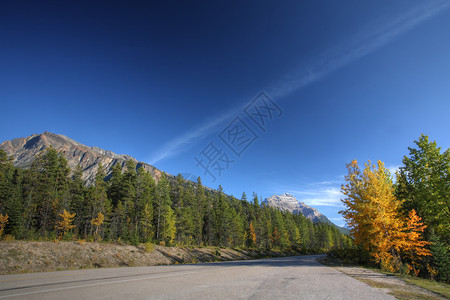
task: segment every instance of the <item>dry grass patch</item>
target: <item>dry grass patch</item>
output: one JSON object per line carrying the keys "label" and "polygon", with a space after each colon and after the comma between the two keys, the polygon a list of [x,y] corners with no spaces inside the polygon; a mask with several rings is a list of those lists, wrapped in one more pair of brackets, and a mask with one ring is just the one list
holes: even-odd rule
{"label": "dry grass patch", "polygon": [[372,287],[376,288],[399,299],[405,300],[426,299],[448,299],[449,295],[448,285],[443,284],[430,280],[408,277],[405,276],[399,277],[391,273],[383,272],[373,269],[341,263],[341,262],[335,259],[331,259],[327,257],[319,261],[323,264],[331,267],[349,276],[365,283]]}
{"label": "dry grass patch", "polygon": [[407,282],[421,287],[434,292],[443,296],[449,299],[450,299],[450,285],[445,283],[425,279],[406,276],[405,275],[402,279]]}
{"label": "dry grass patch", "polygon": [[384,291],[384,292],[394,296],[396,298],[402,300],[425,300],[446,299],[436,295],[429,294],[424,292],[413,289],[396,284],[391,284],[368,279],[357,278],[353,277],[365,283],[370,286],[378,289]]}

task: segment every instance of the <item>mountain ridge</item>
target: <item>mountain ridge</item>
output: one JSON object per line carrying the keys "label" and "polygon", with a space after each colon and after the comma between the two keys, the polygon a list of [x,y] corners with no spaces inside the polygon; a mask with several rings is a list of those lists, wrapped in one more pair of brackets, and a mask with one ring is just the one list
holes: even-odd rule
{"label": "mountain ridge", "polygon": [[303,202],[298,201],[294,196],[288,193],[285,193],[281,195],[273,195],[270,197],[268,197],[261,203],[278,209],[282,211],[288,211],[294,214],[302,214],[313,222],[319,222],[332,224],[338,228],[342,233],[349,233],[348,229],[337,225],[330,221],[326,216],[321,213],[315,208],[311,207],[307,205]]}
{"label": "mountain ridge", "polygon": [[106,150],[95,146],[91,147],[80,143],[62,134],[55,134],[47,131],[39,134],[33,134],[27,137],[23,137],[5,141],[0,144],[0,149],[3,149],[8,155],[13,157],[13,163],[16,167],[25,168],[29,168],[36,157],[42,153],[51,146],[57,151],[62,153],[67,160],[70,168],[74,170],[77,165],[81,166],[83,173],[82,179],[89,185],[93,183],[100,163],[102,164],[108,177],[111,173],[113,165],[119,164],[123,167],[128,159],[136,162],[137,168],[142,167],[151,174],[157,182],[163,173],[170,177],[175,177],[150,165],[140,161],[129,155],[123,154],[117,154],[109,150]]}

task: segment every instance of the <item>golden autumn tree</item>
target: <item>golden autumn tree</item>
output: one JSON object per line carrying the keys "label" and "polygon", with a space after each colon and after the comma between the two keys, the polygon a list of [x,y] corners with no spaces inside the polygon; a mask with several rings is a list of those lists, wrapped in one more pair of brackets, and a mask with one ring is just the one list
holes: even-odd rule
{"label": "golden autumn tree", "polygon": [[380,264],[382,268],[392,271],[398,270],[401,264],[400,253],[405,244],[406,239],[405,228],[405,222],[402,220],[400,212],[401,202],[395,196],[391,177],[389,172],[379,160],[376,167],[370,161],[365,164],[364,170],[360,169],[355,159],[349,164],[347,164],[348,174],[345,178],[347,183],[341,186],[341,191],[346,197],[342,201],[346,209],[340,212],[346,220],[351,229],[351,233],[354,238],[354,243],[361,246],[368,251],[375,261]]}
{"label": "golden autumn tree", "polygon": [[411,263],[407,265],[409,271],[413,273],[416,277],[420,271],[420,263],[419,263],[423,256],[430,256],[431,252],[425,247],[431,244],[423,239],[422,234],[427,226],[421,222],[421,218],[417,215],[414,209],[409,212],[409,217],[407,223],[406,242],[403,250],[405,251],[406,257]]}
{"label": "golden autumn tree", "polygon": [[59,240],[60,239],[62,239],[69,230],[76,227],[76,226],[72,224],[74,218],[76,214],[74,213],[72,214],[64,209],[62,213],[58,215],[63,219],[57,221],[56,225],[55,226],[56,229],[60,230]]}
{"label": "golden autumn tree", "polygon": [[5,213],[5,215],[1,214],[0,215],[0,238],[3,234],[3,232],[5,227],[8,222],[8,220],[9,216]]}
{"label": "golden autumn tree", "polygon": [[256,244],[256,234],[253,224],[253,222],[250,222],[249,230],[250,230],[249,236],[250,238],[251,246],[255,246]]}
{"label": "golden autumn tree", "polygon": [[98,212],[97,218],[95,218],[91,220],[91,224],[95,226],[96,230],[95,228],[94,239],[97,241],[99,238],[99,232],[100,228],[104,221],[104,215],[100,212]]}

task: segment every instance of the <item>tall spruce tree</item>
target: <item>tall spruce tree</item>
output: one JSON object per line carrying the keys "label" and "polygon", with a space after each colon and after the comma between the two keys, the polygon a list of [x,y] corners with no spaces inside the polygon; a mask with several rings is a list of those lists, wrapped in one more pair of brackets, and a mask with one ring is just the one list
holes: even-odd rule
{"label": "tall spruce tree", "polygon": [[136,211],[137,220],[134,221],[137,222],[140,241],[143,242],[147,242],[152,240],[154,231],[153,222],[153,206],[155,195],[155,183],[150,173],[146,171],[142,167],[137,170],[136,192],[136,196],[137,204],[135,209]]}
{"label": "tall spruce tree", "polygon": [[62,154],[57,152],[53,147],[49,147],[44,154],[36,158],[31,167],[31,171],[36,180],[35,185],[34,201],[36,202],[37,212],[36,218],[37,218],[41,233],[50,232],[54,230],[54,225],[58,214],[62,212],[62,207],[69,206],[68,199],[68,178],[70,170],[67,164],[67,161]]}
{"label": "tall spruce tree", "polygon": [[417,147],[409,147],[409,156],[404,156],[403,161],[404,166],[400,168],[396,189],[397,196],[405,201],[403,205],[406,215],[410,210],[415,209],[418,215],[422,218],[424,223],[428,226],[426,235],[430,236],[431,230],[446,244],[450,246],[450,148],[441,153],[441,148],[437,146],[437,142],[431,142],[428,136],[422,134],[417,141],[414,141]]}
{"label": "tall spruce tree", "polygon": [[175,223],[176,217],[172,208],[171,209],[172,201],[170,195],[170,186],[167,177],[163,173],[156,187],[155,200],[154,208],[155,208],[156,239],[159,242],[169,242],[173,241],[172,234],[175,234],[176,230]]}
{"label": "tall spruce tree", "polygon": [[86,201],[87,193],[87,189],[84,185],[84,182],[82,178],[82,174],[83,170],[79,164],[73,172],[72,177],[69,183],[70,206],[69,211],[73,212],[75,213],[74,224],[79,232],[86,235],[88,230],[87,225],[87,216],[89,215],[87,212],[87,199]]}
{"label": "tall spruce tree", "polygon": [[[106,189],[107,189],[107,185],[104,179],[106,175],[104,168],[102,164],[100,164],[97,171],[94,184],[89,189],[88,197],[90,201],[89,202],[89,213],[86,215],[90,216],[85,220],[87,226],[89,226],[89,235],[92,235],[99,230],[97,230],[97,225],[93,224],[92,220],[98,217],[100,212],[105,218],[104,223],[108,223],[111,215],[112,207],[109,198],[108,200]],[[104,232],[103,231],[99,237],[104,238]]]}
{"label": "tall spruce tree", "polygon": [[193,235],[194,241],[197,245],[201,245],[204,242],[203,233],[205,214],[207,207],[205,192],[202,182],[199,176],[195,185],[195,195],[192,202],[193,229]]}

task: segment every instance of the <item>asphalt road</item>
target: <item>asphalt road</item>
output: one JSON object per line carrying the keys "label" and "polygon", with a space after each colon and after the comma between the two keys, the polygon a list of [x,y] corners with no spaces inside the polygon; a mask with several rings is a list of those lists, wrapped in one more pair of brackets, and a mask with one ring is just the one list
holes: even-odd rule
{"label": "asphalt road", "polygon": [[322,265],[316,261],[318,255],[267,259],[190,265],[183,265],[84,270],[23,274],[0,276],[0,299],[128,299],[347,299],[396,299],[388,295],[331,268]]}

